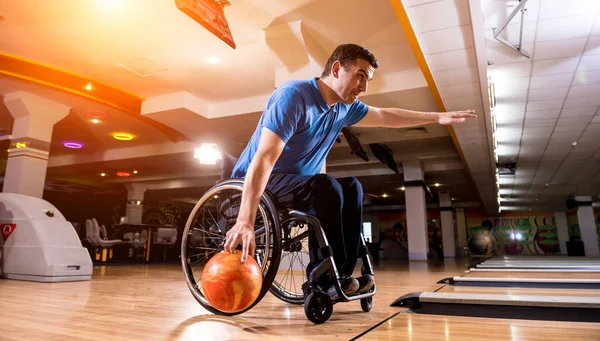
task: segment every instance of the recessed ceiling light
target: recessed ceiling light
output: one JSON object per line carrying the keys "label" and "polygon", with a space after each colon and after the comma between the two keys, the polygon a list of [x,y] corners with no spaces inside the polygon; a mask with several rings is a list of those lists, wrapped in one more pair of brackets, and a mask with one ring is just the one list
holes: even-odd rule
{"label": "recessed ceiling light", "polygon": [[93,89],[92,84],[91,82],[88,82],[85,87],[85,88],[87,91],[91,91]]}
{"label": "recessed ceiling light", "polygon": [[385,198],[388,196],[386,193],[383,193],[382,197]]}
{"label": "recessed ceiling light", "polygon": [[139,171],[135,170],[134,169],[133,174],[137,174],[138,172]]}
{"label": "recessed ceiling light", "polygon": [[101,121],[98,119],[93,119],[90,121],[94,124],[99,124]]}
{"label": "recessed ceiling light", "polygon": [[207,57],[206,62],[209,64],[219,64],[221,63],[220,59],[216,58],[218,57],[212,56],[208,58]]}
{"label": "recessed ceiling light", "polygon": [[101,178],[102,177],[105,177],[106,175],[106,173],[100,173]]}
{"label": "recessed ceiling light", "polygon": [[67,142],[63,142],[63,146],[67,148],[78,149],[82,148],[83,146],[83,144],[78,142],[70,141],[65,141]]}
{"label": "recessed ceiling light", "polygon": [[579,143],[576,141],[575,141],[571,144],[574,146],[575,146]]}
{"label": "recessed ceiling light", "polygon": [[441,185],[439,183],[435,183],[434,185],[435,187],[439,187]]}
{"label": "recessed ceiling light", "polygon": [[403,186],[399,188],[401,189],[399,190],[405,191],[406,187],[405,189],[405,186]]}
{"label": "recessed ceiling light", "polygon": [[129,177],[131,174],[128,172],[117,172],[116,175],[120,177]]}
{"label": "recessed ceiling light", "polygon": [[112,134],[113,138],[120,140],[126,141],[131,140],[135,137],[131,134],[126,132],[115,132],[113,133]]}

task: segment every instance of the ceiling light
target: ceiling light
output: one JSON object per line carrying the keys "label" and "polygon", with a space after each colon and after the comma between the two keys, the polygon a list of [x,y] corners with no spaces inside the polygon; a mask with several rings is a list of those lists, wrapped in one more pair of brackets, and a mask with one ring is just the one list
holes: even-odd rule
{"label": "ceiling light", "polygon": [[222,159],[222,155],[217,144],[211,143],[202,143],[199,147],[194,149],[194,158],[199,160],[199,164],[207,164],[212,165],[216,164],[216,161]]}
{"label": "ceiling light", "polygon": [[120,140],[126,141],[131,140],[134,138],[134,135],[124,132],[114,132],[116,133],[112,133],[113,138]]}
{"label": "ceiling light", "polygon": [[78,149],[82,148],[83,146],[83,144],[78,142],[70,141],[66,142],[63,142],[63,146],[67,148]]}
{"label": "ceiling light", "polygon": [[90,121],[94,124],[97,124],[101,122],[99,119],[93,119]]}
{"label": "ceiling light", "polygon": [[548,187],[549,185],[549,183],[547,183],[546,182],[545,187]]}
{"label": "ceiling light", "polygon": [[217,58],[218,57],[212,56],[208,58],[207,57],[206,62],[209,64],[214,64],[212,65],[219,64],[222,62]]}
{"label": "ceiling light", "polygon": [[571,144],[574,146],[575,146],[579,143],[576,141],[575,141]]}
{"label": "ceiling light", "polygon": [[133,170],[133,174],[137,174],[139,172],[137,170]]}
{"label": "ceiling light", "polygon": [[405,191],[406,187],[405,189],[405,186],[403,186],[399,188],[401,189],[399,190]]}
{"label": "ceiling light", "polygon": [[382,197],[385,198],[388,196],[386,193],[383,193]]}
{"label": "ceiling light", "polygon": [[131,174],[128,172],[117,172],[116,175],[120,177],[129,177]]}
{"label": "ceiling light", "polygon": [[100,173],[101,178],[102,177],[105,177],[106,175],[106,173]]}
{"label": "ceiling light", "polygon": [[87,91],[91,91],[93,88],[91,83],[89,82],[88,82],[85,87],[85,88]]}
{"label": "ceiling light", "polygon": [[441,185],[439,183],[435,183],[434,185],[435,187],[439,187]]}

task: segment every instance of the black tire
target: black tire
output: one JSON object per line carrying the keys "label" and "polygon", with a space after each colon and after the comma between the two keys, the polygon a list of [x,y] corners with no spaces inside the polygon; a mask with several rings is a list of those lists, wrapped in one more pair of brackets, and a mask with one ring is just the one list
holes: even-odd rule
{"label": "black tire", "polygon": [[229,179],[221,182],[209,189],[198,202],[192,211],[186,223],[182,236],[181,259],[187,285],[194,298],[207,310],[216,314],[230,316],[240,314],[250,309],[260,301],[269,290],[278,269],[281,256],[280,231],[276,207],[267,192],[263,194],[259,205],[255,224],[256,232],[256,251],[254,257],[261,268],[263,275],[263,281],[261,291],[256,301],[250,306],[242,311],[232,313],[228,312],[223,312],[210,305],[201,290],[201,269],[208,260],[214,253],[222,251],[226,232],[235,222],[243,185],[243,180],[237,179]]}
{"label": "black tire", "polygon": [[[290,219],[285,221],[282,225],[281,232],[281,260],[278,273],[277,273],[271,286],[270,291],[274,296],[287,303],[300,305],[304,303],[304,294],[302,288],[303,283],[307,280],[306,271],[306,267],[309,261],[308,240],[308,229],[299,225]],[[281,268],[286,266],[287,270]]]}
{"label": "black tire", "polygon": [[327,321],[331,317],[333,310],[333,303],[331,299],[328,294],[322,293],[310,293],[306,298],[304,305],[305,314],[308,319],[312,322],[316,324],[321,324]]}
{"label": "black tire", "polygon": [[368,298],[364,298],[360,299],[361,309],[362,307],[363,312],[368,312],[372,309],[372,305],[373,299],[372,297],[366,297]]}

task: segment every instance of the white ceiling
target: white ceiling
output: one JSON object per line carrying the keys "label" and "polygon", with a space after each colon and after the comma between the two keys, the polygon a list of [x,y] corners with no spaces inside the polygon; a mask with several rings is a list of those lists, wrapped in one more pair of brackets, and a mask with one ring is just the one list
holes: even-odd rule
{"label": "white ceiling", "polygon": [[[197,166],[190,158],[194,144],[201,141],[219,142],[237,155],[253,131],[265,101],[275,86],[285,79],[317,76],[327,54],[339,43],[354,42],[367,46],[381,61],[368,93],[362,98],[367,104],[433,111],[439,110],[389,0],[230,0],[225,12],[238,48],[231,49],[175,7],[173,0],[31,0],[0,2],[0,50],[103,82],[144,97],[141,119],[111,109],[111,121],[100,127],[90,125],[82,112],[99,106],[95,102],[70,99],[65,95],[0,75],[0,94],[23,89],[72,105],[72,114],[56,125],[48,176],[96,179],[101,169],[113,171],[135,167],[141,170],[135,179],[157,189],[207,186],[215,180],[215,169]],[[491,38],[491,29],[504,20],[518,2],[509,0],[402,0],[446,110],[475,109],[480,118],[453,128],[461,150],[457,150],[447,128],[429,124],[422,134],[400,129],[354,129],[364,143],[381,142],[391,146],[398,163],[418,159],[423,162],[427,181],[440,183],[461,201],[480,201],[489,214],[497,212],[499,192],[504,210],[562,210],[566,196],[600,194],[600,175],[596,169],[600,159],[600,140],[593,137],[600,132],[598,114],[600,87],[600,1],[529,0],[523,33],[524,49],[533,56],[530,60]],[[401,177],[377,162],[366,163],[350,153],[345,140],[334,147],[327,160],[331,174],[362,176],[373,196],[390,192],[403,184]],[[500,162],[517,160],[516,176],[501,178],[496,186],[494,150],[486,77],[491,76],[496,86],[497,150]],[[56,142],[77,132],[80,139],[90,139],[94,152],[64,150]],[[139,138],[124,146],[110,139],[109,132],[119,127],[138,130]],[[173,143],[148,123],[152,119],[184,134],[190,142]],[[119,66],[141,60],[153,63],[159,72],[143,77]],[[518,16],[506,31],[508,40],[518,39]],[[10,119],[4,107],[0,105],[0,124],[9,125]],[[114,184],[133,180],[113,178],[100,180]],[[293,64],[308,59],[308,65]]]}
{"label": "white ceiling", "polygon": [[[592,0],[564,1],[550,0],[529,0],[526,5],[523,29],[523,50],[531,56],[529,59],[494,39],[492,29],[498,27],[519,2],[513,1],[484,1],[483,6],[487,60],[491,63],[487,72],[496,86],[497,107],[493,110],[497,120],[498,157],[500,162],[517,161],[517,170],[515,176],[500,177],[500,193],[503,209],[509,210],[536,209],[564,205],[564,198],[571,195],[597,196],[600,191],[600,138],[600,117],[598,110],[600,103],[600,1]],[[513,44],[518,44],[521,18],[518,14],[511,22],[501,36]]]}

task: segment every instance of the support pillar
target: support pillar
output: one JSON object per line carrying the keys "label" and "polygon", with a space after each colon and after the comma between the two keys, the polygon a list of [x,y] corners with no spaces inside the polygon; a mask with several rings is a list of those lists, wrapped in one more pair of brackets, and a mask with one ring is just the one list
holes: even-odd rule
{"label": "support pillar", "polygon": [[464,208],[456,208],[456,219],[457,229],[458,241],[458,245],[461,249],[468,246],[467,231],[466,217]]}
{"label": "support pillar", "polygon": [[426,260],[429,248],[427,230],[425,186],[423,169],[420,160],[403,163],[405,195],[407,222],[407,234],[409,254],[409,260]]}
{"label": "support pillar", "polygon": [[442,235],[442,243],[444,255],[446,257],[455,257],[456,252],[454,232],[454,222],[453,215],[451,198],[450,193],[446,192],[439,193],[440,208],[440,212]]}
{"label": "support pillar", "polygon": [[148,187],[138,183],[127,183],[125,185],[128,192],[126,208],[126,214],[127,222],[133,224],[138,224],[142,223],[143,204],[144,200],[144,195]]}
{"label": "support pillar", "polygon": [[600,256],[600,249],[598,243],[598,235],[596,225],[594,220],[594,216],[592,204],[592,198],[589,196],[576,196],[575,199],[578,205],[577,214],[581,237],[584,244],[585,253],[586,257],[595,257]]}
{"label": "support pillar", "polygon": [[566,212],[555,212],[555,220],[557,231],[560,248],[560,254],[568,254],[567,249],[567,244],[566,244],[569,239],[568,226]]}
{"label": "support pillar", "polygon": [[46,175],[53,125],[69,114],[70,107],[58,103],[26,92],[19,91],[4,95],[4,102],[14,120],[11,134],[12,138],[8,155],[3,188],[3,192],[15,193],[42,198]]}

